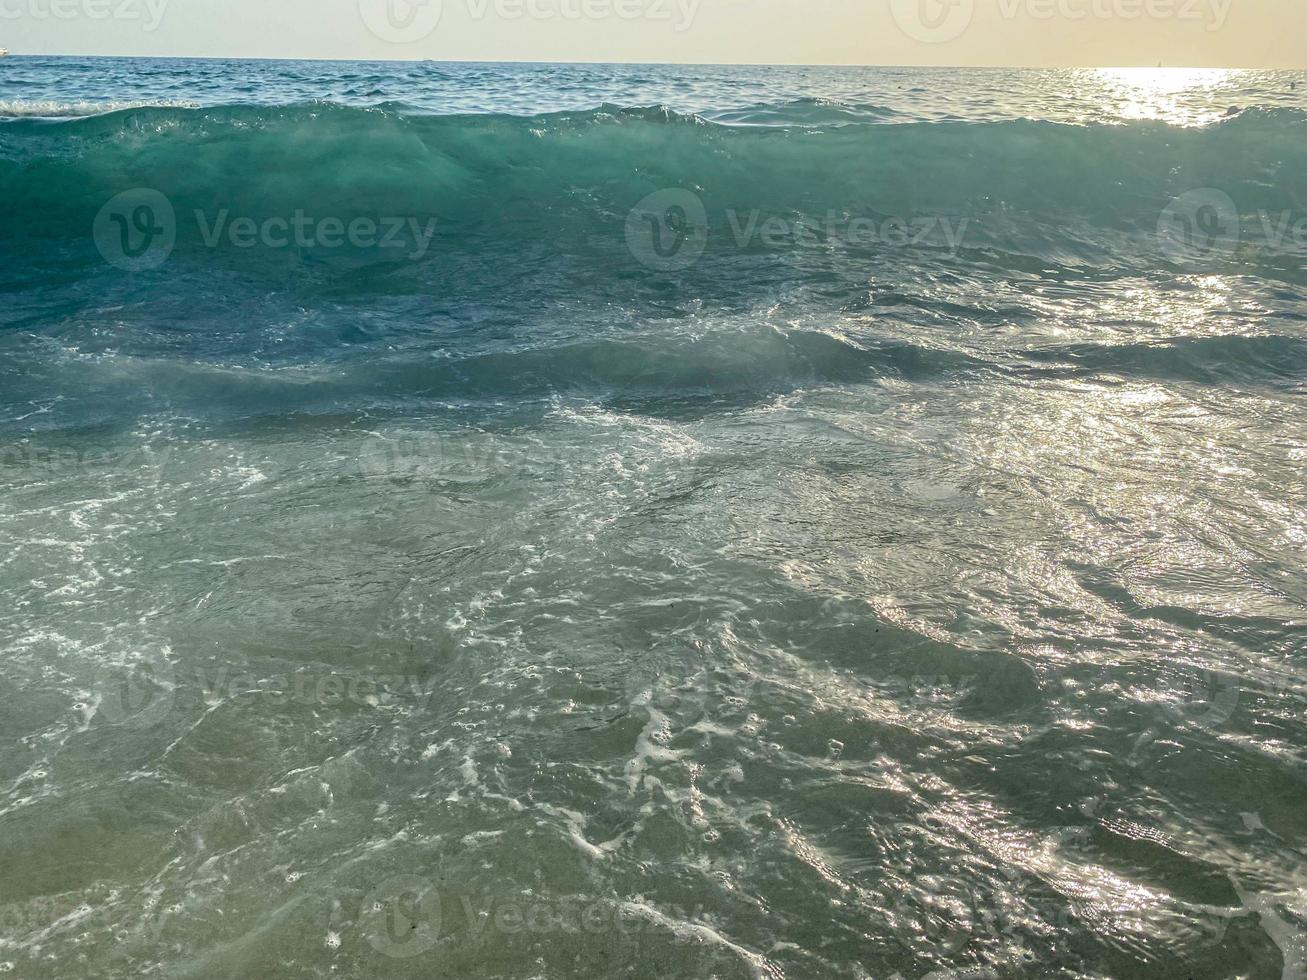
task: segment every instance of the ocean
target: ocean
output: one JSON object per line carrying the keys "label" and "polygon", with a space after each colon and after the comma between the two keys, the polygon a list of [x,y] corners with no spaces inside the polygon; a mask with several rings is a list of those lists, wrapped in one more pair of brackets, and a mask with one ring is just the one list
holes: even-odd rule
{"label": "ocean", "polygon": [[142,60],[13,56],[0,64],[0,970],[19,978],[625,977],[634,978],[1303,978],[1307,970],[1307,73],[1195,70],[996,70]]}

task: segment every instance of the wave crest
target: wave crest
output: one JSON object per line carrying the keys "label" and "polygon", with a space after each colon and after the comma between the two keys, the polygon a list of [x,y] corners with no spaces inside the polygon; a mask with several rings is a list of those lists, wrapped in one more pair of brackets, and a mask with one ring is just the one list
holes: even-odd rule
{"label": "wave crest", "polygon": [[[606,249],[636,203],[663,187],[687,190],[701,200],[709,223],[723,230],[748,215],[827,218],[944,216],[970,222],[968,247],[1030,254],[1062,262],[1098,263],[1139,250],[1139,236],[1153,236],[1170,203],[1196,189],[1215,188],[1245,214],[1281,214],[1307,207],[1307,116],[1295,110],[1250,111],[1204,129],[1180,128],[1160,123],[1073,125],[1041,121],[888,123],[874,126],[785,127],[728,125],[661,107],[598,109],[537,115],[413,115],[394,105],[368,109],[317,103],[285,107],[133,108],[58,122],[23,117],[0,124],[0,192],[18,214],[0,233],[36,239],[82,237],[105,202],[130,187],[157,190],[182,214],[222,212],[259,221],[304,212],[349,220],[359,215],[437,217],[453,236],[494,235],[500,242],[562,240],[583,243],[602,233]],[[847,111],[815,101],[799,108],[807,114]],[[190,226],[177,229],[180,244],[199,238]]]}

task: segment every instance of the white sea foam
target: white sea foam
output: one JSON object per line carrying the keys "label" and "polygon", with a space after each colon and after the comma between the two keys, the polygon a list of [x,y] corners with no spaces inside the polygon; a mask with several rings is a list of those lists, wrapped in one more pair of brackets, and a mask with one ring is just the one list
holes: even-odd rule
{"label": "white sea foam", "polygon": [[110,113],[123,110],[145,108],[198,108],[199,103],[183,100],[150,100],[95,102],[86,101],[68,102],[53,100],[0,100],[0,118],[80,118]]}

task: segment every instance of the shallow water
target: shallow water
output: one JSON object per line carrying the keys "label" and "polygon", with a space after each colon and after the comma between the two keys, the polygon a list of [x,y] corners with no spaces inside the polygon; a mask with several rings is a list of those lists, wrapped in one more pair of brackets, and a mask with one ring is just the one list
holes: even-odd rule
{"label": "shallow water", "polygon": [[0,685],[0,963],[16,977],[1300,977],[1306,975],[1307,509],[1307,76],[1280,73],[1020,72],[11,59],[0,64],[0,582],[5,665]]}

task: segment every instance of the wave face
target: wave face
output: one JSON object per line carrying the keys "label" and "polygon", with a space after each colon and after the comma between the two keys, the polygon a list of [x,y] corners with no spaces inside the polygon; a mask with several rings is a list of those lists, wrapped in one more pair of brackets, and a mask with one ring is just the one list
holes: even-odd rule
{"label": "wave face", "polygon": [[1016,72],[11,59],[0,73],[0,617],[11,696],[0,716],[0,853],[12,884],[0,897],[0,964],[21,976],[765,976],[1297,976],[1303,973],[1301,858],[1307,584],[1301,558],[1307,521],[1307,76],[1269,73]]}
{"label": "wave face", "polygon": [[[1210,190],[1228,197],[1246,224],[1264,213],[1278,219],[1307,204],[1307,112],[1250,109],[1222,123],[1194,129],[1154,123],[1076,125],[1032,120],[842,126],[843,106],[804,105],[802,127],[729,125],[660,108],[624,109],[609,105],[581,112],[540,115],[412,116],[396,105],[367,109],[318,103],[293,107],[135,108],[60,123],[29,118],[10,121],[0,129],[0,191],[17,207],[6,234],[67,241],[89,231],[101,207],[122,190],[145,187],[162,193],[177,212],[176,233],[182,245],[205,245],[221,213],[262,223],[302,212],[315,218],[408,217],[437,220],[443,244],[453,251],[487,233],[510,247],[540,243],[622,250],[625,217],[643,197],[656,190],[689,190],[704,208],[709,246],[738,247],[751,216],[810,222],[824,239],[877,242],[881,228],[851,234],[844,226],[852,219],[950,222],[962,245],[1055,261],[1125,267],[1153,261],[1175,245],[1163,220],[1176,199]],[[1248,260],[1275,259],[1301,244],[1290,234],[1262,242]],[[825,235],[832,214],[838,220],[834,235]],[[783,120],[793,106],[770,110]]]}

